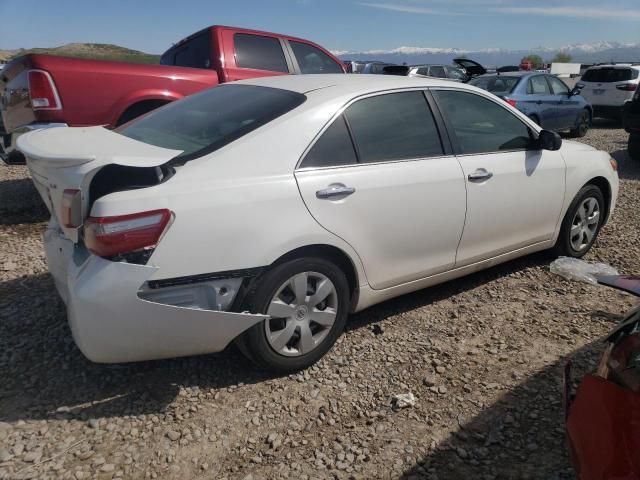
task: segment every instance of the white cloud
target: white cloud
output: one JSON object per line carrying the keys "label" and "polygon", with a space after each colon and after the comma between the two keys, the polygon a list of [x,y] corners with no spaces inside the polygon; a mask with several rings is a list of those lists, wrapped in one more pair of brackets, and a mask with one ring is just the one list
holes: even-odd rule
{"label": "white cloud", "polygon": [[501,7],[492,9],[494,12],[512,14],[523,14],[547,16],[555,16],[579,18],[592,18],[601,19],[606,18],[610,19],[633,20],[640,20],[640,10],[628,10],[596,8],[570,7]]}
{"label": "white cloud", "polygon": [[363,2],[358,4],[360,5],[373,8],[399,12],[421,14],[444,15],[459,15],[458,13],[441,11],[425,7],[406,5],[402,4],[382,3],[373,3]]}

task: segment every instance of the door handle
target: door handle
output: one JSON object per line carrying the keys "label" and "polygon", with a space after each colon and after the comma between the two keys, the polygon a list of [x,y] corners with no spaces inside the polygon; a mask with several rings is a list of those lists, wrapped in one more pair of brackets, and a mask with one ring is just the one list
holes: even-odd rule
{"label": "door handle", "polygon": [[471,181],[484,181],[489,179],[493,177],[493,173],[488,171],[483,168],[481,168],[468,175],[468,179]]}
{"label": "door handle", "polygon": [[536,104],[540,105],[544,102],[541,100],[539,100],[535,102]]}
{"label": "door handle", "polygon": [[316,191],[316,197],[320,199],[327,199],[332,197],[341,196],[347,196],[352,194],[355,192],[355,188],[346,186],[342,184],[331,184],[328,188],[321,190]]}

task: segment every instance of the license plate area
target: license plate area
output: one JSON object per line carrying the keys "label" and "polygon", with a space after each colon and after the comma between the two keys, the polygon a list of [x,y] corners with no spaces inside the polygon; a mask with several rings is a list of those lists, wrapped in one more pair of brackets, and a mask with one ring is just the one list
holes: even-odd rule
{"label": "license plate area", "polygon": [[593,89],[592,91],[594,95],[603,95],[605,93],[605,89]]}

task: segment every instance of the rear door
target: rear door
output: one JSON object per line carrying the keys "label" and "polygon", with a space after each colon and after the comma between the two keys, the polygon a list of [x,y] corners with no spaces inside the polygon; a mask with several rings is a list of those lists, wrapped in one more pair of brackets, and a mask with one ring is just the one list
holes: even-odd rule
{"label": "rear door", "polygon": [[559,151],[546,151],[538,149],[532,139],[531,128],[504,105],[478,94],[448,89],[438,89],[433,92],[447,125],[465,177],[467,192],[467,207],[464,231],[457,253],[456,267],[460,267],[553,239],[564,199],[565,177],[565,163]]}
{"label": "rear door", "polygon": [[300,164],[295,175],[305,204],[316,220],[325,228],[348,242],[362,259],[369,284],[375,289],[383,289],[446,271],[454,266],[456,249],[462,233],[466,207],[465,181],[459,164],[443,145],[437,124],[422,90],[379,94],[356,100],[321,133]]}
{"label": "rear door", "polygon": [[284,42],[279,37],[260,34],[260,35],[229,30],[224,30],[221,35],[224,47],[224,81],[232,81],[267,76],[281,75],[295,73],[291,60],[286,53]]}

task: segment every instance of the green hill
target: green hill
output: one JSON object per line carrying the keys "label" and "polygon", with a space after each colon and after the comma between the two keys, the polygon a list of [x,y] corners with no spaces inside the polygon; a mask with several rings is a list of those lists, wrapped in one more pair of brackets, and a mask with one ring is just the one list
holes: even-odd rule
{"label": "green hill", "polygon": [[91,59],[119,61],[133,63],[138,63],[155,64],[159,63],[160,56],[146,53],[112,44],[80,43],[71,43],[62,46],[50,48],[40,48],[9,50],[0,50],[0,60],[8,61],[19,56],[31,53],[47,54],[61,56]]}

